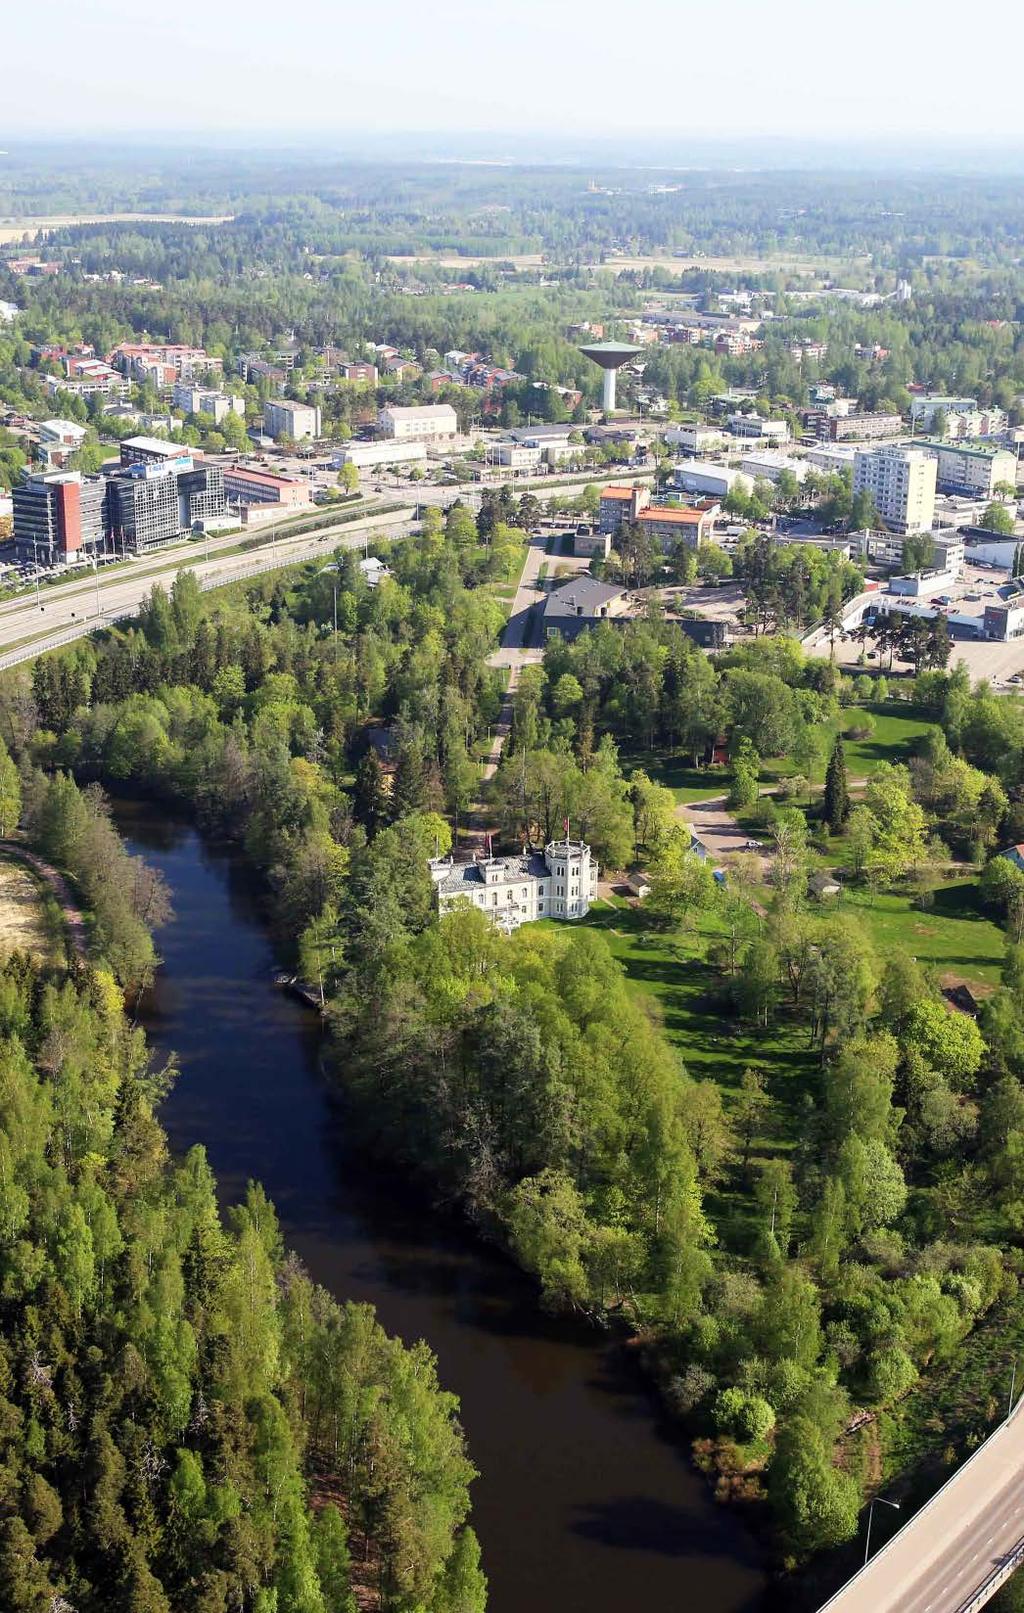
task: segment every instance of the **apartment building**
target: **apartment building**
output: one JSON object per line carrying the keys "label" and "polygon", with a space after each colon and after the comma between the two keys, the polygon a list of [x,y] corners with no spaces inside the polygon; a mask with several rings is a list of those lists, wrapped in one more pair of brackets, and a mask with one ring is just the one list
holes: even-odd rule
{"label": "apartment building", "polygon": [[184,344],[120,343],[108,356],[110,363],[125,375],[138,382],[149,382],[159,388],[170,387],[178,380],[187,380],[204,373],[223,370],[223,361],[210,356],[203,348]]}
{"label": "apartment building", "polygon": [[204,388],[196,387],[187,382],[176,382],[173,387],[171,402],[173,407],[195,415],[205,414],[211,416],[217,425],[232,413],[244,418],[245,413],[245,401],[242,397]]}
{"label": "apartment building", "polygon": [[604,488],[600,495],[598,514],[598,532],[615,536],[623,525],[635,522],[639,513],[650,501],[650,489],[642,485],[611,485]]}
{"label": "apartment building", "polygon": [[98,396],[127,399],[131,390],[131,382],[109,365],[98,359],[85,357],[69,357],[64,360],[65,374],[59,377],[45,376],[45,384],[48,395],[52,397],[63,391],[84,398]]}
{"label": "apartment building", "polygon": [[102,546],[104,535],[104,484],[102,478],[84,477],[78,472],[25,472],[12,491],[14,545],[17,560],[47,566],[75,563]]}
{"label": "apartment building", "polygon": [[87,435],[86,428],[78,423],[61,419],[52,419],[42,422],[39,427],[38,455],[48,469],[64,469],[72,455],[80,449]]}
{"label": "apartment building", "polygon": [[379,412],[378,423],[381,434],[386,438],[396,440],[418,440],[424,442],[448,441],[455,437],[458,431],[458,420],[454,408],[447,404],[416,406],[385,405]]}
{"label": "apartment building", "polygon": [[1007,418],[1003,410],[995,406],[979,407],[976,398],[928,395],[913,398],[911,405],[911,423],[914,431],[932,434],[936,431],[937,418],[944,421],[943,438],[958,440],[998,434],[1006,430]]}
{"label": "apartment building", "polygon": [[998,483],[1005,482],[1015,486],[1017,467],[1016,456],[1008,450],[989,446],[968,445],[960,442],[949,443],[935,439],[915,439],[914,448],[931,456],[936,466],[936,485],[942,492],[991,499]]}
{"label": "apartment building", "polygon": [[852,479],[854,495],[863,491],[870,494],[883,521],[893,530],[904,534],[930,530],[933,521],[936,483],[935,459],[918,447],[887,446],[856,452]]}
{"label": "apartment building", "polygon": [[905,424],[901,416],[897,414],[854,412],[843,414],[823,412],[808,420],[808,430],[820,440],[836,442],[853,441],[866,441],[897,436],[905,430]]}
{"label": "apartment building", "polygon": [[296,441],[318,439],[321,435],[321,411],[318,407],[284,399],[269,400],[264,404],[263,427],[266,435],[275,439],[282,437],[290,438]]}
{"label": "apartment building", "polygon": [[649,505],[640,511],[636,518],[636,525],[648,535],[652,542],[666,552],[674,549],[681,541],[694,550],[711,539],[715,521],[722,507],[716,502],[708,501],[696,507],[660,506]]}

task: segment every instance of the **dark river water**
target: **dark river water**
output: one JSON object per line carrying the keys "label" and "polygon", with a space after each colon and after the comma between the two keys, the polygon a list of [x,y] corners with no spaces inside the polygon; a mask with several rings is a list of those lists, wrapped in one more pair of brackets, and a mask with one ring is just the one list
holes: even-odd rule
{"label": "dark river water", "polygon": [[766,1583],[756,1549],[732,1515],[716,1506],[664,1424],[636,1369],[620,1346],[540,1315],[533,1287],[509,1262],[414,1197],[400,1175],[362,1161],[347,1134],[342,1104],[320,1074],[318,1017],[271,984],[275,962],[250,878],[231,852],[213,846],[153,805],[121,802],[114,815],[131,848],[162,869],[172,889],[175,916],[157,938],[164,963],[141,1011],[149,1037],[160,1053],[177,1052],[182,1073],[162,1115],[175,1150],[203,1142],[227,1196],[237,1196],[249,1177],[260,1179],[275,1202],[287,1241],[335,1296],[374,1303],[384,1327],[410,1341],[423,1337],[437,1354],[441,1383],[459,1396],[471,1455],[481,1474],[473,1487],[473,1521],[481,1539],[492,1613],[652,1613],[763,1613]]}

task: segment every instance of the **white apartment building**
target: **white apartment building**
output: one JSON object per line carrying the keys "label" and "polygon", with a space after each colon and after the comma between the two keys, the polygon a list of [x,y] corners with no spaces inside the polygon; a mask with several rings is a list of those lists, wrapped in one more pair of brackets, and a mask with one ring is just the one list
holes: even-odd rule
{"label": "white apartment building", "polygon": [[218,424],[232,412],[244,418],[245,412],[245,401],[242,397],[204,388],[195,387],[186,382],[175,382],[172,391],[172,406],[193,415],[208,414]]}
{"label": "white apartment building", "polygon": [[931,530],[933,521],[936,483],[936,467],[934,458],[919,447],[884,446],[857,451],[854,459],[853,494],[865,491],[871,495],[882,519],[894,531],[905,534]]}
{"label": "white apartment building", "polygon": [[856,451],[853,447],[837,443],[821,443],[807,449],[805,456],[807,464],[816,470],[829,474],[836,474],[847,469],[852,472]]}
{"label": "white apartment building", "polygon": [[963,443],[948,443],[927,439],[915,443],[913,447],[932,457],[935,461],[937,486],[945,492],[991,500],[998,482],[1006,482],[1012,486],[1016,484],[1017,461],[1013,453],[1007,450],[985,446],[968,446]]}
{"label": "white apartment building", "polygon": [[430,860],[439,913],[447,912],[457,903],[464,900],[484,911],[495,925],[509,933],[523,923],[542,918],[575,919],[586,915],[597,888],[598,866],[592,861],[590,846],[581,841],[568,839],[550,842],[542,853],[527,851],[515,856],[479,858],[467,863],[456,862],[450,857]]}
{"label": "white apartment building", "polygon": [[444,441],[454,438],[459,430],[455,409],[446,403],[435,405],[411,406],[386,405],[379,410],[378,425],[383,435],[387,438],[399,440]]}
{"label": "white apartment building", "polygon": [[321,412],[319,407],[306,405],[292,400],[269,400],[264,404],[263,423],[264,432],[272,438],[287,437],[297,440],[320,438],[321,432]]}
{"label": "white apartment building", "polygon": [[1007,420],[1005,412],[996,406],[980,407],[976,399],[934,395],[913,398],[910,411],[913,430],[921,432],[934,432],[936,424],[936,417],[941,414],[945,418],[944,439],[959,440],[999,434],[1006,430]]}

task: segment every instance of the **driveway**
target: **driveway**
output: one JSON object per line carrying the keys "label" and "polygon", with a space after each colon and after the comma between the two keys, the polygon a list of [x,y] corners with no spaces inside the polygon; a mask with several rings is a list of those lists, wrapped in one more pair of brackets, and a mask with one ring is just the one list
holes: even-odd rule
{"label": "driveway", "polygon": [[[511,612],[503,634],[501,648],[488,657],[488,665],[503,667],[517,667],[542,660],[543,646],[536,620],[540,613],[533,608],[542,603],[558,569],[574,573],[587,572],[590,559],[582,557],[546,555],[547,536],[530,538]],[[542,579],[540,573],[546,563],[549,576]]]}

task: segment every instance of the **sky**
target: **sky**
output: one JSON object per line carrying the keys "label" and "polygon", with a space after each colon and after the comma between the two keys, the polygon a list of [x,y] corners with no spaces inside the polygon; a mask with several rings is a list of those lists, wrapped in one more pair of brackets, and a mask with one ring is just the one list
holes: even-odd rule
{"label": "sky", "polygon": [[993,0],[975,9],[958,0],[645,0],[633,6],[596,0],[318,0],[169,0],[144,7],[134,0],[49,0],[39,12],[25,3],[4,8],[0,140],[69,134],[216,132],[254,137],[267,146],[320,135],[344,137],[348,147],[413,131],[463,136],[507,136],[509,157],[516,155],[516,135],[549,136],[554,159],[592,135],[664,148],[667,140],[798,137],[811,150],[824,143],[897,139],[909,146],[1006,143],[1024,147],[1024,101],[1013,82],[1024,39],[1023,0]]}

